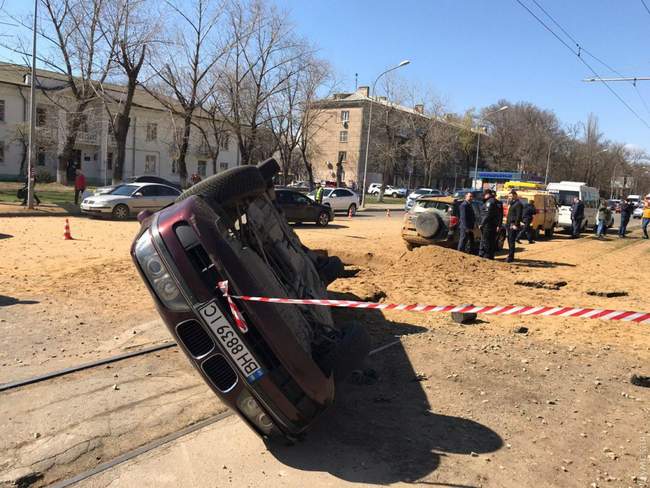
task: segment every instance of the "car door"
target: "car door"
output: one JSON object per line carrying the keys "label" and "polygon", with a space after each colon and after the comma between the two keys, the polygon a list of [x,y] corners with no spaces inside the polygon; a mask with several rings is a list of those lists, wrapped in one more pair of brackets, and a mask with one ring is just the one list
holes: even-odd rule
{"label": "car door", "polygon": [[135,197],[134,202],[137,207],[136,210],[139,211],[147,209],[153,211],[157,210],[161,207],[159,202],[160,200],[160,186],[153,184],[141,187],[137,193],[142,195],[139,197]]}
{"label": "car door", "polygon": [[300,222],[309,221],[314,221],[317,219],[316,212],[316,207],[313,201],[304,195],[298,192],[292,192],[294,201],[296,206],[296,211]]}
{"label": "car door", "polygon": [[175,201],[181,192],[175,188],[164,186],[158,186],[159,197],[157,209],[163,208],[175,202]]}
{"label": "car door", "polygon": [[297,219],[297,213],[296,204],[293,197],[294,192],[285,190],[280,190],[276,192],[276,200],[279,205],[282,209],[288,222],[295,222]]}
{"label": "car door", "polygon": [[348,190],[344,189],[338,189],[333,192],[336,194],[336,200],[337,206],[332,208],[334,208],[337,210],[344,210],[346,211],[353,202],[356,206],[356,201],[354,201],[354,196],[352,192]]}

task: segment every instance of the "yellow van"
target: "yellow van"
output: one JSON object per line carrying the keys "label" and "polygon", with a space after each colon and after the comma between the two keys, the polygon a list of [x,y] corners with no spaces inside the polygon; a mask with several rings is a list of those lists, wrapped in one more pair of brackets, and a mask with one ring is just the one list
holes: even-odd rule
{"label": "yellow van", "polygon": [[[531,223],[534,233],[534,237],[536,240],[543,231],[545,236],[548,239],[552,238],[559,219],[559,210],[554,196],[546,191],[539,190],[515,189],[522,203],[533,202],[536,209],[536,213]],[[497,192],[497,198],[504,204],[504,219],[507,214],[508,206],[507,199],[510,189]],[[506,182],[504,189],[510,182]],[[513,183],[521,183],[519,182],[512,182]]]}

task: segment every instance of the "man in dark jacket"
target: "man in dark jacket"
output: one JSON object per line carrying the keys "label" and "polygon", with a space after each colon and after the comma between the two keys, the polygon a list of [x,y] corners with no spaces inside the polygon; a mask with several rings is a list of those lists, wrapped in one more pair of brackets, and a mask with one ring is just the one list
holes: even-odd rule
{"label": "man in dark jacket", "polygon": [[532,200],[523,206],[523,211],[522,218],[523,226],[517,238],[517,243],[521,243],[520,239],[525,236],[528,240],[529,244],[534,244],[534,234],[533,230],[531,226],[533,220],[536,213],[536,208]]}
{"label": "man in dark jacket", "polygon": [[479,252],[479,256],[489,259],[494,259],[496,249],[497,231],[499,224],[499,207],[495,198],[491,190],[488,189],[484,191],[483,198],[484,202],[482,214],[479,226],[481,230],[481,239]]}
{"label": "man in dark jacket", "polygon": [[473,194],[470,192],[466,192],[464,201],[459,205],[459,237],[458,250],[464,252],[471,252],[474,247],[474,230],[476,218],[472,203],[473,199]]}
{"label": "man in dark jacket", "polygon": [[581,228],[584,217],[584,204],[578,196],[574,197],[574,202],[571,209],[572,231],[571,238],[578,238],[580,235]]}
{"label": "man in dark jacket", "polygon": [[634,210],[634,206],[628,199],[621,201],[620,208],[620,213],[621,219],[618,234],[619,238],[626,238],[626,229],[631,217]]}
{"label": "man in dark jacket", "polygon": [[509,247],[508,252],[507,262],[514,262],[515,248],[517,239],[521,230],[521,224],[523,212],[523,205],[519,199],[517,192],[513,190],[510,192],[509,199],[509,207],[506,221],[508,244]]}

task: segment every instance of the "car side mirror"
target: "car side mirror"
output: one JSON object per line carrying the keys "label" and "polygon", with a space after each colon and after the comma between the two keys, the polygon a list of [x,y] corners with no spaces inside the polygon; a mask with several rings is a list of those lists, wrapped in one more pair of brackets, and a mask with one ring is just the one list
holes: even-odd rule
{"label": "car side mirror", "polygon": [[137,197],[143,197],[143,194],[141,192],[137,192],[132,196]]}

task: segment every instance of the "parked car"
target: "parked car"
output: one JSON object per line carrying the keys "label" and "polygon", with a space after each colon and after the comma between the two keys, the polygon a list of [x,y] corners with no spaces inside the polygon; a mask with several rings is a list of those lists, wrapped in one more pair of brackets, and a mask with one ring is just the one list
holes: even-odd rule
{"label": "parked car", "polygon": [[[395,198],[405,198],[407,194],[407,188],[402,188],[394,187],[390,185],[386,185],[384,192],[384,196],[389,196]],[[381,184],[371,184],[368,193],[372,195],[379,195],[381,188]]]}
{"label": "parked car", "polygon": [[129,183],[114,188],[110,193],[90,196],[82,200],[80,207],[82,212],[89,215],[107,215],[118,220],[123,220],[144,210],[157,211],[174,202],[181,193],[177,188],[155,183]]}
{"label": "parked car", "polygon": [[[533,237],[536,241],[543,231],[545,238],[550,239],[553,237],[555,229],[558,225],[559,219],[559,209],[556,201],[554,195],[542,190],[519,190],[518,195],[523,206],[532,201],[535,207],[536,211],[531,223],[531,227],[533,231]],[[507,198],[509,192],[506,190],[497,191],[497,198],[503,203],[504,215],[504,222],[508,214],[509,206]]]}
{"label": "parked car", "polygon": [[180,184],[172,182],[160,177],[151,175],[143,175],[141,176],[128,178],[125,182],[115,185],[110,185],[96,188],[92,194],[98,195],[107,194],[112,192],[116,188],[125,184],[132,183],[156,183],[161,184],[175,188],[181,190]]}
{"label": "parked car", "polygon": [[444,192],[437,189],[427,188],[417,188],[407,196],[405,206],[405,210],[408,211],[411,209],[416,199],[421,196],[428,195],[441,196],[445,196]]}
{"label": "parked car", "polygon": [[[334,212],[341,211],[355,215],[360,201],[359,195],[349,189],[348,188],[337,188],[323,188],[323,195],[322,204],[331,208]],[[316,191],[312,191],[307,195],[314,201]]]}
{"label": "parked car", "polygon": [[296,181],[288,185],[288,188],[291,188],[297,190],[301,192],[308,192],[309,190],[309,183],[304,181]]}
{"label": "parked car", "polygon": [[[402,230],[402,236],[408,250],[425,245],[437,245],[454,248],[458,245],[459,237],[458,223],[459,219],[459,207],[462,202],[454,197],[425,195],[417,199],[412,209],[405,214]],[[472,206],[476,215],[476,226],[473,234],[479,238],[475,240],[475,246],[479,246],[480,232],[478,225],[480,219],[481,203],[473,200]],[[505,229],[500,226],[497,241],[497,250],[502,250],[506,236]],[[471,251],[476,252],[477,248]]]}
{"label": "parked car", "polygon": [[313,200],[301,193],[295,190],[285,189],[275,189],[275,195],[277,204],[282,210],[288,222],[314,222],[320,226],[326,226],[330,221],[334,219],[334,212],[330,206],[318,204]]}
{"label": "parked car", "polygon": [[643,214],[643,207],[641,206],[637,206],[639,207],[634,208],[632,215],[633,218],[637,219],[641,219]]}
{"label": "parked car", "polygon": [[[354,320],[343,326],[335,322],[328,307],[300,306],[254,301],[236,300],[238,312],[234,315],[223,293],[225,279],[230,294],[301,299],[327,299],[326,285],[331,281],[322,272],[321,257],[304,247],[275,205],[272,178],[280,171],[276,160],[268,160],[257,167],[250,165],[233,168],[208,178],[185,191],[174,204],[153,215],[141,214],[141,228],[130,250],[135,264],[171,334],[203,380],[252,429],[264,438],[297,439],[334,400],[336,391],[349,373],[361,367],[371,345],[366,331]],[[324,259],[326,269],[332,263],[340,265],[340,260]]]}
{"label": "parked car", "polygon": [[622,202],[618,199],[609,199],[607,202],[608,208],[613,212],[620,213],[620,202]]}

